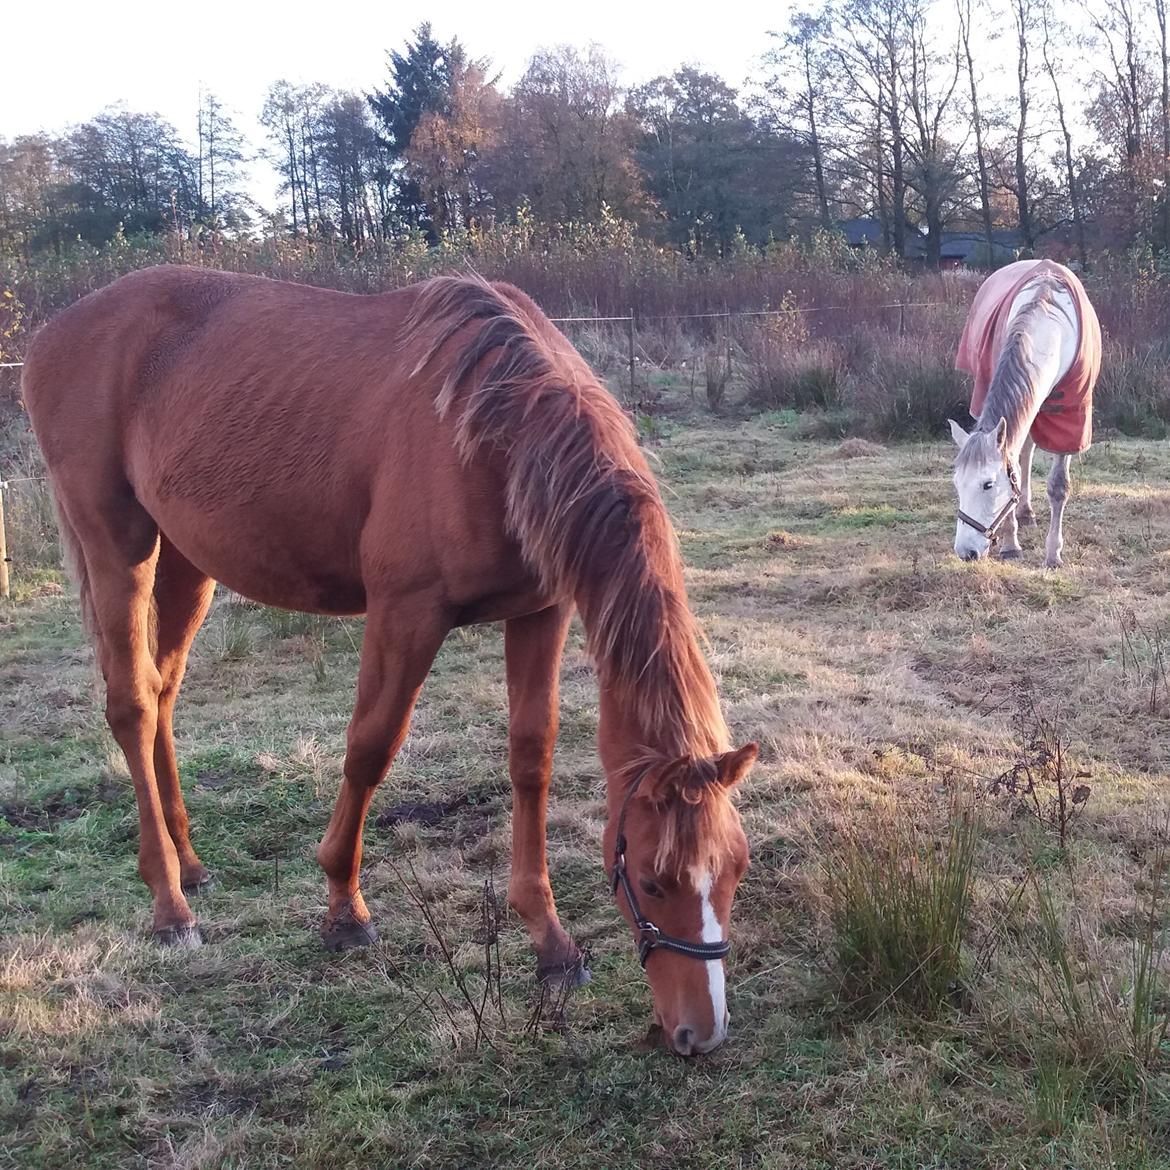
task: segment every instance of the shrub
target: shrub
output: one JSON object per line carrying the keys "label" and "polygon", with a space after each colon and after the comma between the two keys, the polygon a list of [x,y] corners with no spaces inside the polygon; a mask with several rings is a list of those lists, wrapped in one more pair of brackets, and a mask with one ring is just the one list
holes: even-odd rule
{"label": "shrub", "polygon": [[797,410],[834,408],[839,404],[843,378],[843,371],[840,355],[835,346],[827,342],[810,342],[795,350],[784,349],[770,342],[754,345],[749,352],[746,374],[747,398],[750,405],[759,410],[790,407]]}
{"label": "shrub", "polygon": [[1145,346],[1122,344],[1106,340],[1101,373],[1095,393],[1095,416],[1100,423],[1118,430],[1125,434],[1153,438],[1166,438],[1170,431],[1170,345],[1163,343]]}
{"label": "shrub", "polygon": [[876,347],[870,370],[853,372],[854,385],[849,401],[862,426],[884,436],[901,438],[936,436],[944,429],[948,418],[963,420],[969,416],[970,378],[954,369],[951,348],[937,344],[924,344],[922,339],[890,337],[885,344]]}

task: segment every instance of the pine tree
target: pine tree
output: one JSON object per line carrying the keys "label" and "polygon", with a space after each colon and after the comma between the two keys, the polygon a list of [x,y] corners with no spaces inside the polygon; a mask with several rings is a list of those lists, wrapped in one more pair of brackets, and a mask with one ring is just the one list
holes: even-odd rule
{"label": "pine tree", "polygon": [[388,156],[391,181],[395,188],[394,206],[405,223],[433,230],[424,194],[419,185],[406,171],[403,164],[416,129],[427,112],[446,114],[450,89],[449,61],[453,56],[462,59],[462,50],[456,40],[446,47],[434,38],[430,23],[423,23],[415,30],[414,37],[403,52],[391,51],[389,55],[390,74],[386,88],[367,95],[367,100],[378,124],[382,145]]}

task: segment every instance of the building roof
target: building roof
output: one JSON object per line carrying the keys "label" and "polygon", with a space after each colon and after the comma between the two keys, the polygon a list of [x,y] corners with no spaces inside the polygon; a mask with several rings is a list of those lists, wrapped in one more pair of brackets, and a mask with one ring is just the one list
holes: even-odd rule
{"label": "building roof", "polygon": [[[881,221],[875,217],[860,217],[839,221],[837,227],[850,247],[883,247],[885,243]],[[940,248],[940,259],[964,262],[986,245],[985,236],[981,230],[949,231],[942,234]],[[1024,242],[1018,229],[994,229],[992,235],[994,252],[1000,255],[1023,248]],[[905,259],[924,259],[926,254],[926,237],[916,227],[908,226],[905,248]]]}

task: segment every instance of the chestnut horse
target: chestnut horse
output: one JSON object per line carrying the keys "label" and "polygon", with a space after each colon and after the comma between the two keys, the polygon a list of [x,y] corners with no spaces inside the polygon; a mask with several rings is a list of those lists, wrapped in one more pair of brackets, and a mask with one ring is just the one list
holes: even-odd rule
{"label": "chestnut horse", "polygon": [[367,944],[378,937],[359,887],[363,824],[374,792],[406,736],[412,705],[448,631],[470,623],[504,621],[514,851],[508,898],[531,934],[541,977],[583,978],[580,953],[557,918],[546,861],[546,810],[557,721],[559,660],[574,607],[582,618],[600,684],[599,753],[607,780],[609,816],[602,847],[618,903],[638,939],[659,1023],[675,1052],[706,1052],[725,1038],[724,956],[733,894],[748,865],[747,844],[729,793],[757,758],[755,744],[733,752],[685,592],[680,555],[666,510],[625,414],[532,300],[509,286],[450,276],[381,295],[360,296],[214,271],[160,267],[128,275],[66,309],[34,338],[24,371],[23,394],[50,473],[67,545],[107,689],[106,719],[128,762],[140,812],[139,871],[154,896],[154,934],[161,941],[195,946],[201,938],[186,895],[210,880],[191,843],[173,746],[172,717],[191,642],[207,613],[216,580],[259,603],[321,614],[367,616],[340,794],[317,855],[329,885],[322,937],[330,949]]}

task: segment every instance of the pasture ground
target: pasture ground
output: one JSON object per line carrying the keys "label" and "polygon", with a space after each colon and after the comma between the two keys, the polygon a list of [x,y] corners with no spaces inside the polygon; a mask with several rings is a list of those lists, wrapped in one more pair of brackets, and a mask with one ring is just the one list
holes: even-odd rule
{"label": "pasture ground", "polygon": [[[1064,572],[1042,571],[1042,531],[1027,532],[1024,563],[960,565],[953,557],[949,451],[942,443],[882,449],[803,438],[791,414],[726,421],[666,414],[646,421],[736,741],[760,740],[762,759],[740,795],[754,862],[737,901],[729,973],[733,1039],[713,1057],[683,1063],[652,1044],[648,990],[605,884],[598,847],[604,804],[595,753],[595,687],[577,632],[563,666],[563,714],[551,819],[553,880],[563,919],[590,951],[593,981],[563,1005],[537,1005],[526,937],[512,914],[499,927],[500,1007],[487,1007],[482,1036],[457,986],[457,970],[478,1007],[484,984],[483,888],[506,889],[509,821],[502,641],[494,627],[453,633],[426,686],[409,742],[379,793],[368,829],[364,887],[383,939],[369,951],[328,956],[316,941],[324,889],[312,855],[337,787],[361,626],[264,611],[221,595],[195,649],[176,727],[197,848],[219,881],[196,905],[209,943],[197,953],[161,952],[148,941],[149,899],[136,874],[136,814],[126,775],[105,731],[74,604],[53,574],[17,574],[17,597],[0,618],[0,1167],[487,1167],[863,1168],[1154,1167],[1170,1165],[1170,1077],[1157,1044],[1135,1077],[1119,1075],[1131,962],[1170,808],[1165,642],[1169,637],[1170,453],[1163,443],[1105,440],[1075,463]],[[826,872],[846,836],[879,837],[892,822],[940,843],[956,799],[974,807],[981,826],[964,984],[939,1019],[848,1008],[836,992]],[[1061,718],[1070,757],[1091,791],[1064,852],[1023,801],[988,783],[1026,752],[1029,731],[1013,713],[1019,687]],[[1064,1002],[1033,944],[1041,888],[1068,932],[1071,987],[1102,989],[1118,1014]]]}

